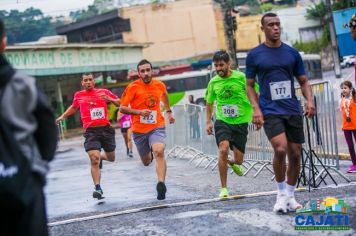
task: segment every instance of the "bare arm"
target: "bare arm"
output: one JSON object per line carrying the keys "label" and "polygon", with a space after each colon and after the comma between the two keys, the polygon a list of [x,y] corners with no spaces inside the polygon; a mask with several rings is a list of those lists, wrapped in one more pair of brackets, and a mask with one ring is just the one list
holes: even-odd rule
{"label": "bare arm", "polygon": [[212,135],[213,133],[212,115],[213,111],[213,104],[211,104],[207,103],[206,106],[206,128],[207,126],[206,130],[208,134],[208,135]]}
{"label": "bare arm", "polygon": [[175,119],[173,118],[171,109],[170,108],[168,96],[167,91],[163,94],[162,99],[162,101],[164,105],[168,119],[170,124],[174,123]]}
{"label": "bare arm", "polygon": [[76,108],[71,105],[72,106],[68,107],[66,111],[60,116],[56,119],[56,122],[57,124],[64,119],[73,114],[77,111],[77,108]]}
{"label": "bare arm", "polygon": [[[120,112],[124,114],[137,115],[144,115],[142,116],[148,115],[150,114],[150,110],[146,109],[143,110],[135,109],[125,106],[121,105],[119,111]],[[146,110],[149,111],[147,114],[145,112]]]}
{"label": "bare arm", "polygon": [[305,75],[303,75],[296,77],[296,78],[301,87],[301,90],[304,97],[306,99],[305,110],[304,112],[307,117],[313,117],[311,116],[315,115],[315,106],[313,100],[312,90],[307,78]]}
{"label": "bare arm", "polygon": [[123,116],[123,113],[119,112],[121,111],[119,109],[117,112],[117,122],[121,122],[120,121]]}
{"label": "bare arm", "polygon": [[247,80],[246,89],[247,95],[249,99],[253,109],[253,119],[252,121],[255,125],[257,129],[260,129],[262,126],[264,122],[263,120],[263,116],[261,110],[259,106],[258,100],[258,96],[255,90],[255,79],[253,78],[248,78]]}
{"label": "bare arm", "polygon": [[102,95],[101,98],[107,101],[108,102],[109,102],[117,106],[118,108],[120,105],[120,98],[115,98],[117,99],[110,98],[110,97],[106,95]]}

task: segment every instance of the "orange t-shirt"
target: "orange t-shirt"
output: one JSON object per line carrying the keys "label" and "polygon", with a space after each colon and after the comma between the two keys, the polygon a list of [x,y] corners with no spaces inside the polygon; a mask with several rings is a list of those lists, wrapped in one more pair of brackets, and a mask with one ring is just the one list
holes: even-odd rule
{"label": "orange t-shirt", "polygon": [[145,84],[140,78],[128,85],[123,94],[120,103],[123,106],[129,106],[133,109],[140,109],[138,110],[147,109],[152,110],[150,116],[146,117],[138,115],[132,115],[132,122],[133,120],[132,130],[133,132],[142,133],[146,133],[158,127],[165,127],[165,121],[161,111],[160,102],[162,97],[166,92],[166,87],[164,83],[158,80],[153,79],[149,84]]}
{"label": "orange t-shirt", "polygon": [[[356,106],[355,102],[356,102],[354,99],[349,100],[349,99],[342,98],[340,102],[340,109],[342,113],[342,124],[343,122],[342,129],[345,130],[356,130]],[[347,116],[346,115],[345,106],[347,111],[348,109],[349,111],[349,117],[351,118],[351,122],[347,122],[346,119]]]}

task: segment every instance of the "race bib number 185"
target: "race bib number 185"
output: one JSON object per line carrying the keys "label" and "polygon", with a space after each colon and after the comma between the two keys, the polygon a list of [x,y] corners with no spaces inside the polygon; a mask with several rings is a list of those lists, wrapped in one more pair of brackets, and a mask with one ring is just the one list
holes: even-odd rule
{"label": "race bib number 185", "polygon": [[288,99],[291,98],[291,81],[282,81],[278,82],[271,82],[270,85],[271,96],[272,100]]}
{"label": "race bib number 185", "polygon": [[104,109],[103,107],[98,107],[100,108],[94,108],[90,110],[91,121],[92,120],[103,119],[105,118]]}

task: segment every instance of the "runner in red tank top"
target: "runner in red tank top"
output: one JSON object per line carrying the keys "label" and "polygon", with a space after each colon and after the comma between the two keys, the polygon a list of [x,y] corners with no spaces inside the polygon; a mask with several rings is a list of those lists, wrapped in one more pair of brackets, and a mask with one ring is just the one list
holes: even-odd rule
{"label": "runner in red tank top", "polygon": [[[95,187],[93,194],[93,197],[99,199],[103,198],[103,192],[100,185],[101,175],[99,166],[102,159],[103,160],[114,162],[115,158],[115,150],[116,146],[115,141],[115,130],[110,125],[107,109],[107,103],[110,102],[117,106],[119,106],[120,99],[107,89],[95,89],[95,83],[92,72],[91,73],[83,74],[81,83],[84,89],[75,93],[72,105],[60,116],[56,120],[58,123],[69,116],[75,113],[79,107],[82,123],[85,130],[84,136],[85,138],[84,146],[86,151],[87,152],[91,162],[91,173]],[[105,153],[100,153],[102,148]]]}

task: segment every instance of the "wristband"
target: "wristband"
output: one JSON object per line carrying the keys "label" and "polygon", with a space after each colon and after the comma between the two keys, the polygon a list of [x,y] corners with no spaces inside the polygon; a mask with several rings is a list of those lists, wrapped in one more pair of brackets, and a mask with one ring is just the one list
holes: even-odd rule
{"label": "wristband", "polygon": [[166,113],[172,113],[172,110],[167,110]]}

